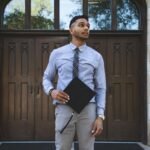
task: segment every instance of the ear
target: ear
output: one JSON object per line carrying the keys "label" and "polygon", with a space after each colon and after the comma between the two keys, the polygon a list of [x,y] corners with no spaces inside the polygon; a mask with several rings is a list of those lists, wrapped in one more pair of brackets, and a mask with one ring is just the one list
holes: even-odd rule
{"label": "ear", "polygon": [[73,30],[73,28],[69,28],[69,31],[72,36]]}

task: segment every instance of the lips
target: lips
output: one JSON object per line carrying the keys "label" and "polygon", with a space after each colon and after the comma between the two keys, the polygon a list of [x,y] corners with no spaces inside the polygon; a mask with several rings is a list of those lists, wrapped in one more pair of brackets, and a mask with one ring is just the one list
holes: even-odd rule
{"label": "lips", "polygon": [[87,32],[82,32],[82,34],[87,36],[88,35],[90,34]]}

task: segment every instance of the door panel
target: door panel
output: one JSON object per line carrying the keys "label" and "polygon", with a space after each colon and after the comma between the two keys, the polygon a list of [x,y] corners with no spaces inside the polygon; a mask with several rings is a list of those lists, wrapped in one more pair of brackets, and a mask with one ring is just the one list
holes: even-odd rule
{"label": "door panel", "polygon": [[66,43],[68,42],[68,38],[66,37],[56,37],[50,38],[52,37],[48,37],[46,38],[38,38],[36,41],[36,64],[35,74],[36,72],[36,82],[37,91],[35,95],[35,139],[38,140],[54,140],[54,119],[55,121],[54,114],[54,107],[50,98],[51,97],[46,96],[43,91],[42,88],[42,79],[43,73],[47,65],[50,53],[53,49],[65,44]]}
{"label": "door panel", "polygon": [[140,102],[139,96],[140,98],[139,91],[139,68],[138,70],[139,64],[139,44],[138,46],[139,40],[136,38],[119,38],[121,39],[115,38],[117,39],[113,39],[109,40],[108,49],[109,60],[108,63],[109,67],[108,72],[109,88],[107,116],[108,116],[108,139],[113,140],[138,140],[140,136],[140,122],[139,118],[140,114],[140,106],[139,102]]}
{"label": "door panel", "polygon": [[22,139],[32,139],[33,137],[34,119],[33,121],[34,111],[34,93],[32,88],[32,84],[34,80],[34,71],[33,73],[34,66],[34,62],[33,64],[34,59],[33,54],[34,54],[33,41],[32,39],[10,39],[6,38],[4,42],[4,50],[3,73],[2,80],[3,78],[2,90],[3,94],[2,109],[3,139],[13,140]]}

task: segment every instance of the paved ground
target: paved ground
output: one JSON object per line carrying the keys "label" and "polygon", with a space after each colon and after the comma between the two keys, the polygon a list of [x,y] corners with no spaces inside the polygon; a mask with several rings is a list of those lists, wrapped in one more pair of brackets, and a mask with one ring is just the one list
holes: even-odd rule
{"label": "paved ground", "polygon": [[[150,145],[148,146],[149,145],[145,145],[139,142],[138,144],[145,150],[150,150]],[[2,144],[0,141],[0,146]],[[32,142],[31,141],[31,143],[32,143]],[[44,142],[43,141],[43,143],[44,143]]]}
{"label": "paved ground", "polygon": [[150,146],[142,144],[143,143],[139,143],[140,146],[144,148],[144,150],[150,150]]}

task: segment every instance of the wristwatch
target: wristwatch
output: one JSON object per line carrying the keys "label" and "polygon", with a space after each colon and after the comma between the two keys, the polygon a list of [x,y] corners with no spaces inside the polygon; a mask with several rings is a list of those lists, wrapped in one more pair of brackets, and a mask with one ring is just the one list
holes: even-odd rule
{"label": "wristwatch", "polygon": [[97,116],[103,120],[105,120],[105,116],[101,114],[100,114]]}
{"label": "wristwatch", "polygon": [[50,89],[49,94],[51,97],[51,94],[54,89],[53,87],[52,89]]}

